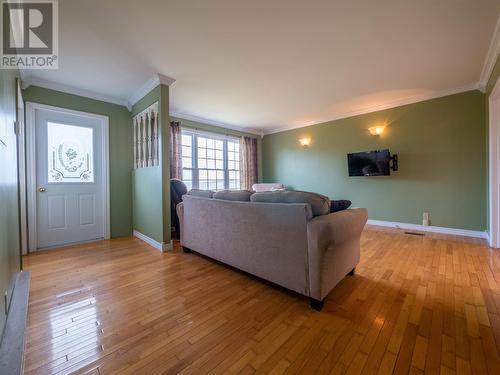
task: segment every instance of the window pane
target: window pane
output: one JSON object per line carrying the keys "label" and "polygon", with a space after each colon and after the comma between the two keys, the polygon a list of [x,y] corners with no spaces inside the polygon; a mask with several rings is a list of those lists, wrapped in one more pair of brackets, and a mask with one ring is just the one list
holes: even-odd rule
{"label": "window pane", "polygon": [[[183,166],[185,174],[184,180],[192,185],[192,188],[220,190],[226,188],[237,189],[240,187],[239,178],[239,144],[239,140],[223,140],[208,136],[190,135],[186,134],[183,138],[183,163],[187,163],[188,156],[192,157],[193,153],[195,153],[197,169],[192,171],[194,164],[193,159]],[[194,186],[193,180],[196,180],[198,186]],[[197,146],[195,150],[191,147]]]}
{"label": "window pane", "polygon": [[238,189],[240,188],[240,184],[239,180],[230,180],[229,183],[230,189]]}
{"label": "window pane", "polygon": [[182,159],[182,166],[186,168],[192,168],[192,158],[188,158],[184,157]]}
{"label": "window pane", "polygon": [[184,182],[186,186],[188,191],[192,189],[193,188],[192,185],[192,181],[182,181]]}
{"label": "window pane", "polygon": [[182,149],[182,156],[185,157],[192,157],[192,149],[191,147],[183,146]]}
{"label": "window pane", "polygon": [[94,182],[93,147],[93,128],[47,122],[48,169],[48,183],[87,182]]}
{"label": "window pane", "polygon": [[182,137],[182,145],[189,146],[193,145],[192,144],[192,137],[191,135],[187,135],[183,134]]}
{"label": "window pane", "polygon": [[185,181],[187,180],[188,181],[192,180],[192,170],[183,169],[183,176],[182,180]]}

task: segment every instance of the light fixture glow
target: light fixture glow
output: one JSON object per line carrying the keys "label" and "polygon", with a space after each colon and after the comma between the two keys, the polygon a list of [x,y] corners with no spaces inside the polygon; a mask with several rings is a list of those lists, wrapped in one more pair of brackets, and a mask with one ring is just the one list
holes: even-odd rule
{"label": "light fixture glow", "polygon": [[306,147],[310,145],[311,139],[309,138],[302,138],[298,140],[300,141],[298,142],[302,145],[300,146]]}
{"label": "light fixture glow", "polygon": [[371,135],[378,136],[379,136],[384,132],[385,128],[385,126],[373,126],[375,127],[371,127],[368,129]]}

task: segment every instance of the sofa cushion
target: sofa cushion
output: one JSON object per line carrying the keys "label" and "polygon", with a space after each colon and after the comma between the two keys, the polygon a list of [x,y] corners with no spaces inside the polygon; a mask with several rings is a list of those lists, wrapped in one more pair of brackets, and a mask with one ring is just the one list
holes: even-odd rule
{"label": "sofa cushion", "polygon": [[253,191],[245,190],[224,190],[216,192],[213,196],[213,198],[216,199],[234,201],[250,201],[250,196],[254,193]]}
{"label": "sofa cushion", "polygon": [[310,204],[312,210],[313,216],[318,216],[328,214],[330,211],[330,201],[328,197],[316,193],[299,191],[275,191],[271,192],[267,192],[255,193],[251,195],[250,200],[253,202],[282,203],[306,203]]}
{"label": "sofa cushion", "polygon": [[209,198],[213,198],[214,192],[215,191],[210,190],[192,189],[188,191],[187,195],[202,197]]}

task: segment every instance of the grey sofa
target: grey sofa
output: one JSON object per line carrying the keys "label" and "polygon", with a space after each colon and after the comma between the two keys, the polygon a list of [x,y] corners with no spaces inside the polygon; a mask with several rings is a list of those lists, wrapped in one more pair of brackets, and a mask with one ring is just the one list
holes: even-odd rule
{"label": "grey sofa", "polygon": [[321,311],[324,298],[347,274],[353,273],[360,257],[360,236],[367,220],[367,210],[361,208],[314,216],[310,203],[274,203],[213,199],[190,195],[184,195],[183,202],[176,206],[181,226],[180,241],[185,251],[194,251],[277,284],[311,298],[311,307]]}

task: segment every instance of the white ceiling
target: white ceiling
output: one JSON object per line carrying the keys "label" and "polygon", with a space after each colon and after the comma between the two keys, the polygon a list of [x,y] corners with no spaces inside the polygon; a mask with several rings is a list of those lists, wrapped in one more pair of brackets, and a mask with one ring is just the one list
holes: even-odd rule
{"label": "white ceiling", "polygon": [[27,71],[34,81],[44,80],[102,95],[116,101],[126,102],[158,72],[177,79],[171,87],[171,112],[182,116],[249,129],[259,129],[265,132],[317,123],[399,103],[477,87],[500,11],[500,0],[323,0],[252,0],[177,0],[59,0],[60,48],[59,71]]}

